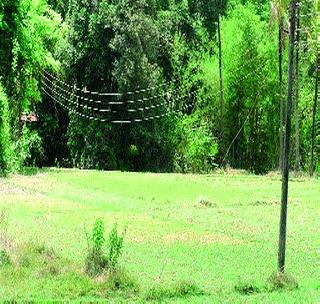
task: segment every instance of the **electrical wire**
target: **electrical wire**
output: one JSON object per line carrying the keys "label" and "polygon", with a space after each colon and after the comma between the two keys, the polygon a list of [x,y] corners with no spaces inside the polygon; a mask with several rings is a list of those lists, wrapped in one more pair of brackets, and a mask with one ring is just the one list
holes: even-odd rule
{"label": "electrical wire", "polygon": [[[50,93],[48,91],[49,89],[46,83],[42,82],[42,84],[46,87],[42,87],[42,89],[50,98],[56,102],[61,106],[70,112],[83,118],[86,118],[93,121],[105,122],[109,122],[113,124],[127,124],[135,122],[150,121],[157,119],[159,119],[172,114],[180,112],[180,110],[178,111],[168,111],[165,113],[158,115],[150,116],[139,119],[127,120],[109,120],[105,118],[102,118],[85,114],[79,112],[67,105],[62,102]],[[199,89],[179,97],[174,100],[179,100],[195,94]],[[50,89],[59,96],[62,97],[62,96],[63,95],[57,94],[54,90]]]}

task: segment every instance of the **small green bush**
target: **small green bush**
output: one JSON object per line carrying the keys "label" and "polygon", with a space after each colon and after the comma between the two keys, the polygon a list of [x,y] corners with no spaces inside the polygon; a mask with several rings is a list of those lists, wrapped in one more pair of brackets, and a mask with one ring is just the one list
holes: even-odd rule
{"label": "small green bush", "polygon": [[43,158],[44,152],[42,140],[37,131],[29,129],[25,124],[22,129],[22,134],[18,141],[16,142],[15,149],[17,151],[18,163],[19,168],[22,169],[24,165],[35,166],[37,163],[37,161]]}
{"label": "small green bush", "polygon": [[102,273],[107,266],[107,259],[104,254],[103,248],[105,241],[104,234],[105,230],[103,221],[101,219],[97,219],[94,225],[92,233],[92,238],[90,241],[88,238],[88,254],[85,263],[85,270],[88,275],[93,277],[98,275]]}
{"label": "small green bush", "polygon": [[124,235],[119,235],[117,229],[117,225],[115,224],[109,236],[109,248],[108,261],[108,265],[111,270],[115,269],[118,263],[123,247],[123,242],[125,230],[123,234]]}
{"label": "small green bush", "polygon": [[102,274],[106,270],[111,273],[115,271],[120,257],[122,252],[124,235],[125,230],[122,235],[118,234],[117,226],[116,223],[109,234],[108,253],[106,254],[104,249],[106,240],[104,236],[105,230],[103,221],[101,219],[97,219],[94,225],[91,239],[87,238],[88,244],[88,254],[85,261],[85,270],[88,275],[94,277]]}

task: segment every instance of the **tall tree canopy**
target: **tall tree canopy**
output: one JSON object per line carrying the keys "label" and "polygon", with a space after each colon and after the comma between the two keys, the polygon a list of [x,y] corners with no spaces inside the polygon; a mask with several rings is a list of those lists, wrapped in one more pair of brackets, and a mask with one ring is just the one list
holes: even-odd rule
{"label": "tall tree canopy", "polygon": [[[267,0],[212,0],[208,1],[178,0],[67,0],[7,0],[0,3],[0,51],[1,113],[5,113],[1,121],[0,160],[2,169],[27,165],[59,165],[86,168],[193,172],[206,171],[225,164],[261,173],[278,168],[281,163],[281,151],[283,120],[283,95],[285,91],[287,60],[286,56],[288,23],[286,19],[287,1],[273,1],[271,6]],[[298,111],[301,160],[303,170],[309,166],[312,128],[314,85],[310,78],[314,77],[316,50],[314,42],[317,26],[314,16],[316,8],[312,1],[306,1],[300,12],[299,97]],[[35,124],[19,122],[20,113],[38,112],[39,121]],[[114,124],[118,121],[130,121],[130,124]],[[10,157],[12,164],[8,167],[5,163]],[[218,36],[218,20],[222,31]],[[316,143],[316,161],[319,153]]]}

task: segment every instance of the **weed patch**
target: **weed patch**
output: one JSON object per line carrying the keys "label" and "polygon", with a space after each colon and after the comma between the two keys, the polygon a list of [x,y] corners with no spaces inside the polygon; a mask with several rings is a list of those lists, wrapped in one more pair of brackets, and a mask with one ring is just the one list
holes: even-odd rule
{"label": "weed patch", "polygon": [[209,208],[216,207],[218,206],[214,203],[206,199],[202,199],[202,198],[198,200],[197,206],[202,206],[200,207]]}
{"label": "weed patch", "polygon": [[2,247],[7,247],[9,243],[8,233],[9,219],[9,210],[5,208],[1,208],[3,209],[0,212],[0,245],[4,246]]}
{"label": "weed patch", "polygon": [[121,290],[124,291],[130,291],[134,293],[138,293],[140,289],[140,287],[136,279],[124,270],[120,268],[118,268],[118,269],[110,273],[107,277],[106,283],[105,284],[107,288],[113,291]]}
{"label": "weed patch", "polygon": [[4,250],[0,250],[0,266],[7,266],[11,265],[11,263],[8,253]]}
{"label": "weed patch", "polygon": [[187,281],[179,281],[173,285],[168,287],[161,285],[155,286],[148,290],[145,296],[145,300],[150,301],[160,301],[165,299],[185,297],[188,296],[198,296],[206,294],[203,290],[198,287],[195,283]]}
{"label": "weed patch", "polygon": [[255,294],[260,292],[260,288],[253,283],[247,282],[239,282],[234,288],[236,292],[237,292],[243,295],[248,295]]}
{"label": "weed patch", "polygon": [[15,265],[16,263],[17,268],[23,268],[25,272],[32,271],[39,277],[51,277],[58,276],[62,271],[63,266],[62,265],[61,260],[55,253],[54,249],[50,247],[47,247],[43,244],[40,245],[33,242],[28,242],[17,247],[16,258]]}
{"label": "weed patch", "polygon": [[294,277],[289,274],[279,272],[277,273],[272,274],[268,281],[271,291],[284,290],[291,290],[298,289],[299,287],[297,282]]}
{"label": "weed patch", "polygon": [[258,200],[254,202],[250,205],[257,206],[266,206],[279,205],[280,203],[280,201],[276,200]]}

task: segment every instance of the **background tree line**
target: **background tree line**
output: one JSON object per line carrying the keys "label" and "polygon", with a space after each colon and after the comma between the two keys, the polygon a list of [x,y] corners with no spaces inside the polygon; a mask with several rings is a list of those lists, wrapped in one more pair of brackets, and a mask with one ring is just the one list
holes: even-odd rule
{"label": "background tree line", "polygon": [[[26,165],[49,166],[58,165],[84,168],[192,172],[208,171],[218,166],[228,165],[258,173],[262,173],[281,167],[281,152],[287,65],[287,35],[289,23],[286,16],[288,1],[274,1],[271,6],[269,1],[213,0],[92,0],[1,0],[0,7],[0,164],[2,172],[16,170]],[[45,69],[66,82],[91,91],[108,92],[127,92],[142,88],[156,87],[147,93],[141,93],[134,97],[139,99],[173,91],[171,108],[175,113],[158,120],[128,125],[117,125],[86,120],[62,108],[41,91],[42,73]],[[294,138],[295,148],[292,157],[292,168],[305,170],[309,168],[315,91],[316,51],[315,45],[317,22],[317,1],[305,0],[299,10],[300,28],[305,27],[297,36],[299,43],[297,50]],[[36,124],[18,122],[20,113],[34,111],[40,116]],[[319,133],[316,142],[315,164],[319,164]],[[219,35],[221,39],[221,63],[222,79],[219,72]],[[319,126],[318,111],[314,117]],[[161,97],[153,102],[165,102]],[[164,105],[158,111],[168,111]],[[175,97],[188,96],[181,99]]]}

